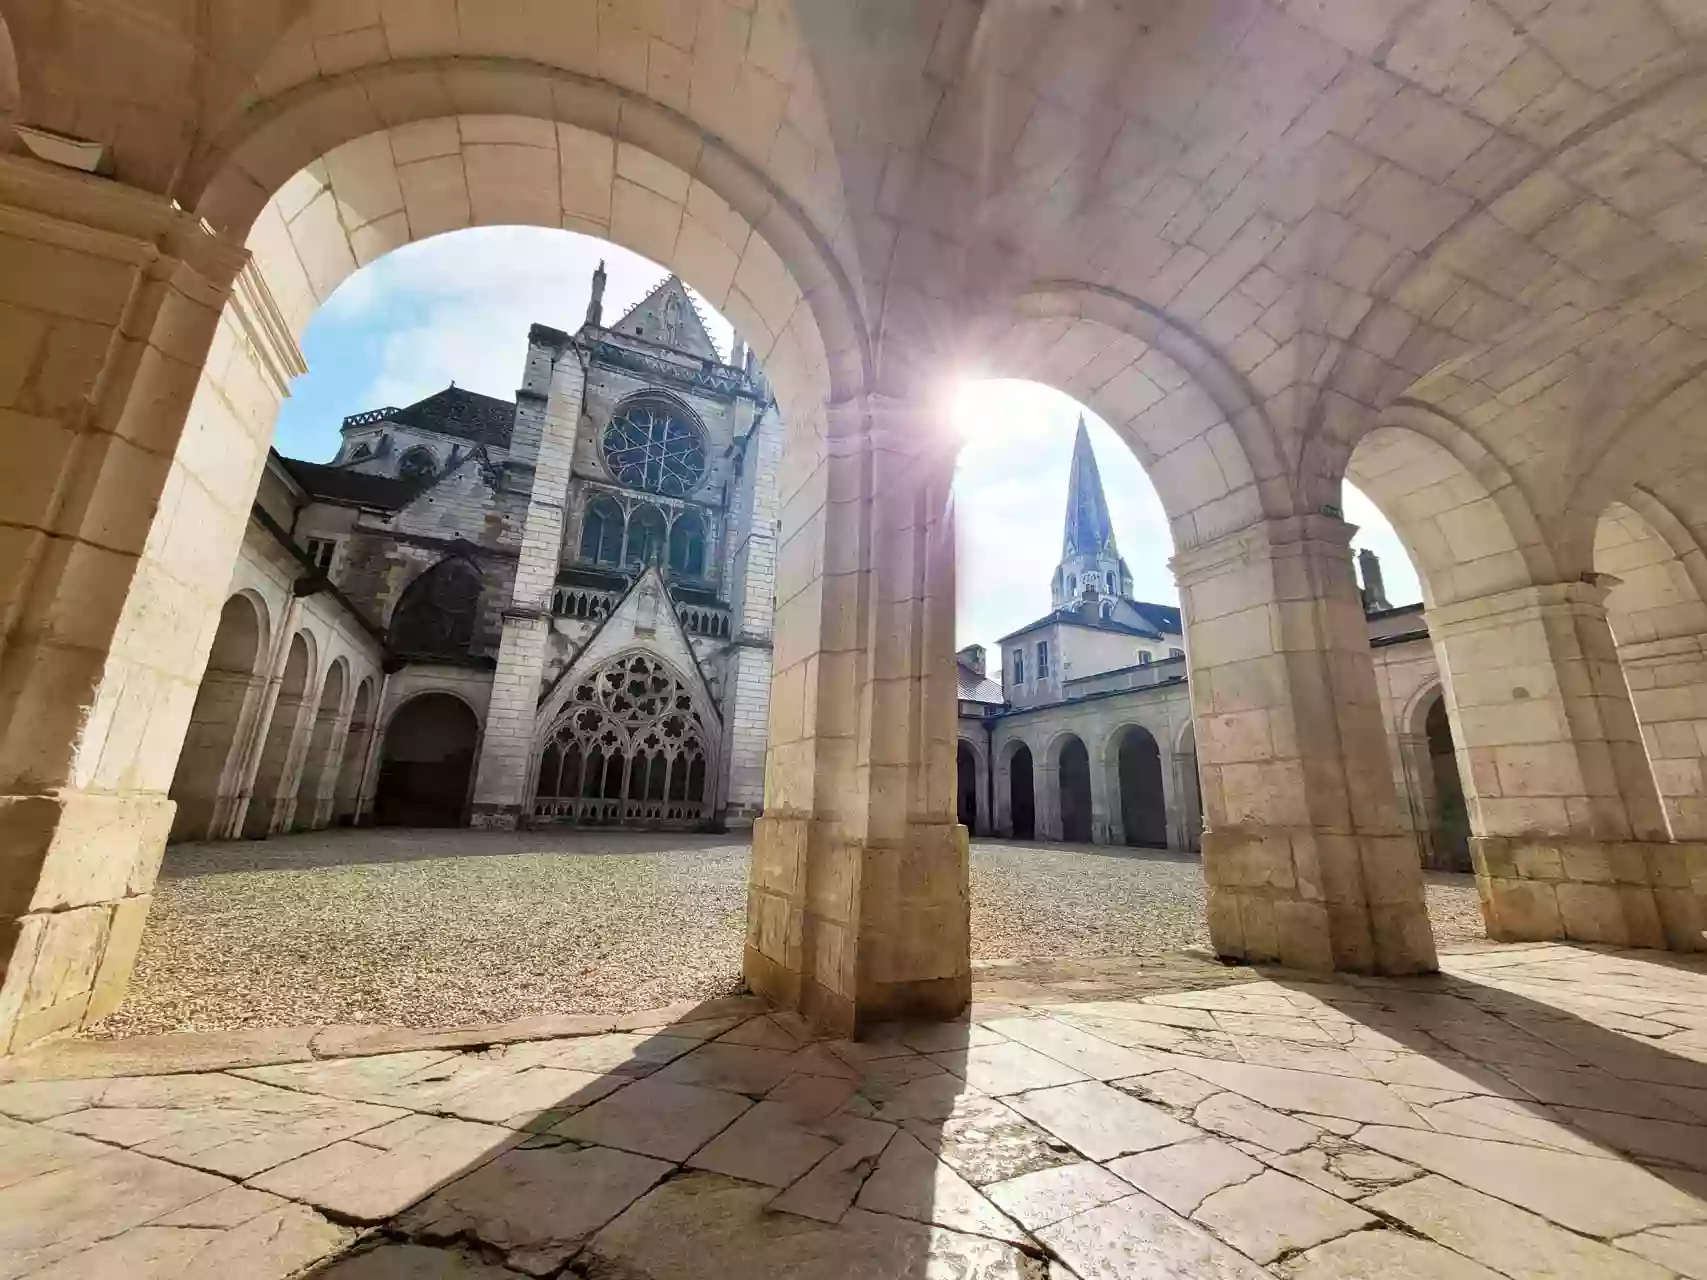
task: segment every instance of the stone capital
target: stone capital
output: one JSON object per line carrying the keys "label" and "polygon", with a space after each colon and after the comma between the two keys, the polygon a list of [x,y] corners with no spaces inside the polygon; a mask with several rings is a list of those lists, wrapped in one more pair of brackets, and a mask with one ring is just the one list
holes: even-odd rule
{"label": "stone capital", "polygon": [[195,283],[223,299],[250,257],[245,246],[219,233],[165,197],[112,180],[66,170],[26,156],[0,155],[0,227],[29,239],[126,262],[193,291]]}
{"label": "stone capital", "polygon": [[1235,567],[1289,553],[1318,553],[1349,563],[1349,547],[1357,527],[1333,516],[1316,513],[1263,520],[1176,553],[1168,562],[1180,587],[1186,587]]}

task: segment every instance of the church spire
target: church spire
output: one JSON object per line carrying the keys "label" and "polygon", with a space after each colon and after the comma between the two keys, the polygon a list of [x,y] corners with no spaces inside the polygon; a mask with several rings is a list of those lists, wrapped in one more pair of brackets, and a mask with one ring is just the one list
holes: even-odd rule
{"label": "church spire", "polygon": [[1097,463],[1082,414],[1079,418],[1071,465],[1063,544],[1063,560],[1078,557],[1117,556],[1112,526]]}

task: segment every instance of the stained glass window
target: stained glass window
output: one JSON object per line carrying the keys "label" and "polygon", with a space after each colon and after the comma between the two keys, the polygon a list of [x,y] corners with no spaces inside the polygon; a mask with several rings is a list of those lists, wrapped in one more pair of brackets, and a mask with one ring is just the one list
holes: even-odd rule
{"label": "stained glass window", "polygon": [[706,473],[705,443],[701,431],[680,412],[664,402],[641,400],[622,406],[605,431],[603,446],[605,461],[613,478],[625,486],[676,496],[686,496],[696,489]]}

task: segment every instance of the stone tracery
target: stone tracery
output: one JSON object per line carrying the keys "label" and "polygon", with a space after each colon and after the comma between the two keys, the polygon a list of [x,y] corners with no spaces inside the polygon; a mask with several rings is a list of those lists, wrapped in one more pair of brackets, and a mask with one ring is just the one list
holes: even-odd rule
{"label": "stone tracery", "polygon": [[597,824],[631,821],[690,823],[703,819],[707,812],[706,779],[709,735],[688,687],[668,665],[652,655],[630,651],[607,661],[576,684],[560,717],[547,736],[538,771],[534,815],[541,819]]}

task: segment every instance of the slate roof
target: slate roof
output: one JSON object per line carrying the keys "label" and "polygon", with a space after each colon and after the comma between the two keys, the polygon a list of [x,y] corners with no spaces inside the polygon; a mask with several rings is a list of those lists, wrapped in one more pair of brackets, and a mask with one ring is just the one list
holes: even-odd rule
{"label": "slate roof", "polygon": [[999,705],[1006,701],[1002,686],[996,681],[957,661],[957,700],[986,704]]}
{"label": "slate roof", "polygon": [[515,403],[457,387],[453,385],[405,408],[385,411],[385,418],[397,424],[440,433],[484,444],[507,448],[510,442],[515,412]]}
{"label": "slate roof", "polygon": [[278,460],[289,475],[314,499],[337,504],[384,510],[401,509],[425,487],[420,480],[407,480],[371,474],[281,456]]}
{"label": "slate roof", "polygon": [[1082,414],[1078,424],[1071,464],[1063,543],[1063,560],[1076,555],[1094,556],[1107,551],[1113,555],[1115,547],[1111,520],[1097,464]]}
{"label": "slate roof", "polygon": [[1070,608],[1058,609],[1001,637],[998,644],[1047,625],[1058,624],[1111,632],[1155,640],[1167,634],[1181,634],[1180,614],[1178,608],[1131,600],[1122,599],[1115,602],[1117,616],[1113,619],[1105,619],[1088,608]]}

